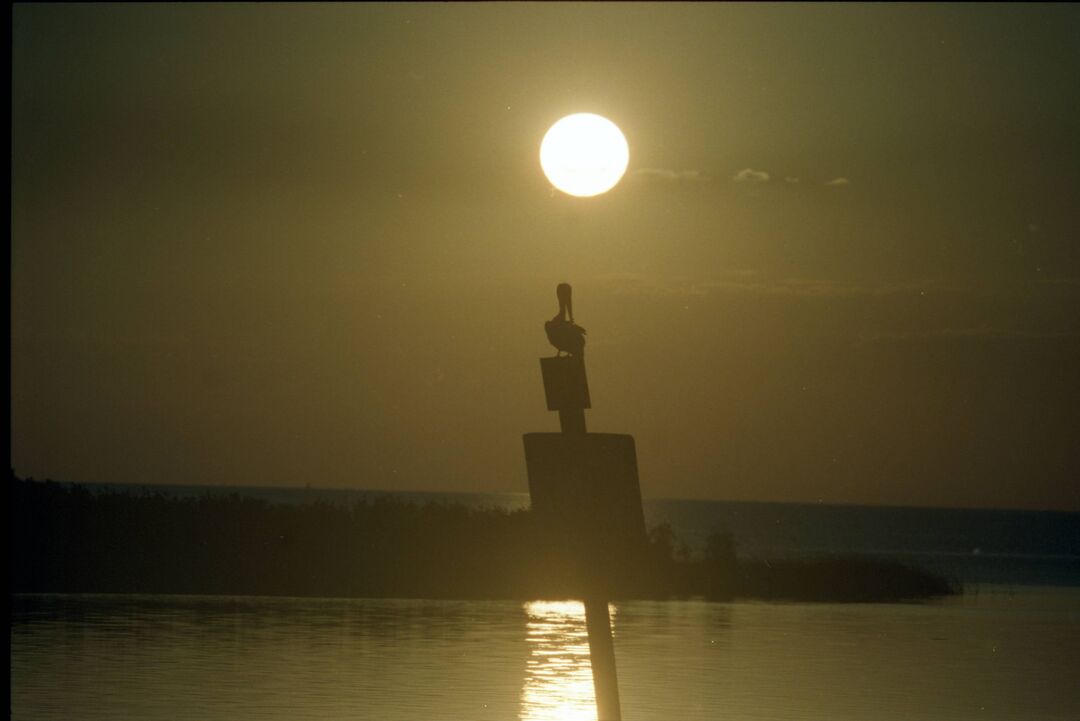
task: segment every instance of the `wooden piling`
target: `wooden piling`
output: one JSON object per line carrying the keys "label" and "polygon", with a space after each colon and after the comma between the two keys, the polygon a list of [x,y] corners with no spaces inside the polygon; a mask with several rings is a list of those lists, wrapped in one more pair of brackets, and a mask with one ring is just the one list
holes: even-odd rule
{"label": "wooden piling", "polygon": [[[567,356],[540,359],[548,409],[558,411],[561,434],[526,434],[526,454],[533,507],[543,520],[551,536],[570,537],[591,571],[596,572],[603,559],[604,549],[623,542],[631,547],[644,538],[644,527],[632,438],[587,434],[584,410],[591,405],[582,357]],[[589,590],[583,594],[598,721],[622,721],[608,599],[602,590]],[[595,589],[604,589],[605,583],[600,581]]]}

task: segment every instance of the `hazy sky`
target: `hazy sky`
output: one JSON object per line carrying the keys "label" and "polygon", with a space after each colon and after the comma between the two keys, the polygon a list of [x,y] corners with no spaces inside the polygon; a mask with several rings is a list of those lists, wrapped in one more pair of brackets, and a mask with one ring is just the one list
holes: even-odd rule
{"label": "hazy sky", "polygon": [[[557,417],[545,410],[537,358],[551,354],[541,323],[556,313],[555,284],[573,283],[575,318],[588,329],[589,429],[635,434],[645,496],[1080,509],[1080,5],[453,3],[374,5],[16,5],[13,12],[12,465],[19,475],[82,481],[341,486],[410,490],[525,491],[522,432],[557,429]],[[631,146],[630,169],[620,186],[598,198],[574,199],[552,190],[538,167],[538,144],[552,122],[571,112],[600,112],[621,126]]]}

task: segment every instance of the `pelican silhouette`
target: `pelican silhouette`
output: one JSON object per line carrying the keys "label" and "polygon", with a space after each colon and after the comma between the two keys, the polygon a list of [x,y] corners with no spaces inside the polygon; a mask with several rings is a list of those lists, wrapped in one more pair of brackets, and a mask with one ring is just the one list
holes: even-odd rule
{"label": "pelican silhouette", "polygon": [[548,340],[557,350],[556,358],[564,352],[574,356],[583,356],[585,343],[585,329],[574,323],[572,310],[571,287],[568,283],[560,283],[556,290],[559,303],[559,312],[550,320],[545,323],[545,330]]}

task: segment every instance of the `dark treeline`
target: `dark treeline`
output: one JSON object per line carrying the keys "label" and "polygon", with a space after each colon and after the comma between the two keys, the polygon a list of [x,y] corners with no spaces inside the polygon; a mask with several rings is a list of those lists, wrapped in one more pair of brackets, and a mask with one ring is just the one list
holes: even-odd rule
{"label": "dark treeline", "polygon": [[[579,596],[581,580],[544,555],[542,532],[529,510],[477,509],[432,503],[420,506],[388,498],[356,502],[348,507],[318,502],[305,505],[278,505],[238,495],[179,498],[159,493],[91,492],[82,486],[19,479],[13,476],[10,484],[11,582],[12,592],[154,593],[355,597],[482,598],[562,598]],[[650,529],[647,549],[634,558],[611,559],[630,571],[614,598],[662,598],[700,596],[720,600],[738,597],[849,601],[876,601],[925,598],[955,592],[955,585],[933,574],[890,561],[854,557],[766,563],[737,561],[734,541],[727,533],[710,536],[704,558],[692,558],[667,524]]]}

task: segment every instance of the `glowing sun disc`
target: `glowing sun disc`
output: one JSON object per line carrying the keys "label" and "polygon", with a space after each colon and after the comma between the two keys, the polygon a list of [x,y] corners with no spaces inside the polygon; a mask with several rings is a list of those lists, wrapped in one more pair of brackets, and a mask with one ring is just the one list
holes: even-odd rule
{"label": "glowing sun disc", "polygon": [[545,135],[540,147],[540,164],[545,175],[556,188],[570,195],[581,197],[590,197],[606,192],[615,186],[625,173],[629,158],[628,144],[620,129],[611,121],[599,115],[588,113],[579,113],[564,117],[551,126]]}

